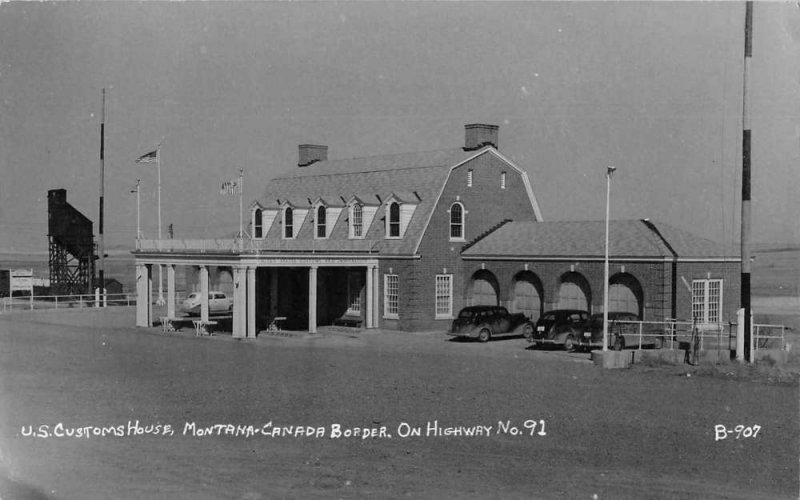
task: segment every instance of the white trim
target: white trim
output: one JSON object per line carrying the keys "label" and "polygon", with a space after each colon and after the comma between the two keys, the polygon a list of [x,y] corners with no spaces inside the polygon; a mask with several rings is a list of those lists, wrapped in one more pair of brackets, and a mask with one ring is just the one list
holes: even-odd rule
{"label": "white trim", "polygon": [[[466,242],[466,210],[462,202],[458,201],[454,201],[450,206],[447,211],[448,215],[448,237],[450,242]],[[461,237],[453,237],[452,234],[453,225],[452,216],[452,209],[454,205],[459,205],[461,209],[461,221],[460,225],[461,231]]]}
{"label": "white trim", "polygon": [[[453,319],[453,274],[436,274],[434,282],[434,305],[435,319]],[[439,313],[439,284],[440,278],[445,279],[448,287],[448,292],[447,297],[448,303],[446,312]]]}
{"label": "white trim", "polygon": [[[383,290],[384,294],[383,301],[384,306],[383,309],[383,318],[388,319],[399,319],[399,275],[387,273],[383,277]],[[393,312],[389,311],[389,277],[393,277],[397,286],[396,297],[397,307],[397,311]]]}
{"label": "white trim", "polygon": [[493,154],[505,162],[522,176],[522,180],[537,221],[543,221],[540,209],[532,190],[530,182],[525,171],[521,169],[491,146],[487,146],[472,155],[450,167],[445,180],[442,184],[436,197],[433,204],[433,208],[429,211],[427,219],[420,233],[413,252],[418,254],[420,246],[436,210],[434,209],[438,207],[450,177],[455,169],[487,153]]}

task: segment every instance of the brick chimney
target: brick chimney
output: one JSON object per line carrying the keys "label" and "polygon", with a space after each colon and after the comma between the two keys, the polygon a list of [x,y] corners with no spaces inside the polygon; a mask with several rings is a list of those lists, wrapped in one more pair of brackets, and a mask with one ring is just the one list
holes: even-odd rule
{"label": "brick chimney", "polygon": [[485,146],[490,145],[497,149],[499,145],[499,127],[496,125],[482,124],[467,124],[465,127],[465,145],[463,149],[467,151],[477,150]]}
{"label": "brick chimney", "polygon": [[304,167],[319,161],[327,161],[327,156],[328,146],[322,145],[302,144],[298,146],[299,156],[298,167]]}

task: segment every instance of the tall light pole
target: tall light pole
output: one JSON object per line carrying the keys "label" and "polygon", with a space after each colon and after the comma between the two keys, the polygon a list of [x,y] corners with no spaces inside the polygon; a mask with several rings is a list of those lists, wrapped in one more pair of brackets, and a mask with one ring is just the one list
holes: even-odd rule
{"label": "tall light pole", "polygon": [[609,228],[610,206],[610,197],[611,179],[616,167],[612,166],[607,166],[607,190],[606,205],[605,228],[605,244],[604,267],[604,296],[603,319],[603,340],[602,351],[608,351],[608,306],[609,284]]}
{"label": "tall light pole", "polygon": [[136,213],[137,217],[136,242],[136,249],[139,250],[139,241],[141,237],[140,222],[140,179],[137,179],[136,186],[135,190],[130,191],[136,194]]}

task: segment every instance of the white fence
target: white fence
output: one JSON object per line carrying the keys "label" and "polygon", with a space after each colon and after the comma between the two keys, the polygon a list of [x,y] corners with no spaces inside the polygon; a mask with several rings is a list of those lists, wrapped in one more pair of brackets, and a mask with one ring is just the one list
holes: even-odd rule
{"label": "white fence", "polygon": [[124,294],[108,294],[104,297],[98,294],[64,295],[20,296],[2,298],[2,312],[7,312],[29,310],[89,308],[107,306],[128,306],[136,304],[136,295]]}
{"label": "white fence", "polygon": [[[682,348],[687,344],[697,339],[699,350],[736,350],[737,323],[694,323],[690,321],[670,320],[657,322],[649,321],[617,321],[609,323],[609,333],[614,334],[619,333],[625,337],[625,345],[629,348],[641,349],[649,347],[673,349]],[[753,324],[753,349],[784,349],[786,342],[786,333],[789,328],[783,325],[761,324]]]}

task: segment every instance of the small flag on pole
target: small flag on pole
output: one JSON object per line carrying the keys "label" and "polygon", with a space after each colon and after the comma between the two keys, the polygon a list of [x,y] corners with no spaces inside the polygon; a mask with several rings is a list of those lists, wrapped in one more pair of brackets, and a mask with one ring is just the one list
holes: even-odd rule
{"label": "small flag on pole", "polygon": [[229,180],[222,183],[220,189],[220,194],[225,195],[236,195],[242,193],[242,188],[241,183],[237,180]]}
{"label": "small flag on pole", "polygon": [[154,151],[148,153],[140,157],[136,160],[136,163],[153,163],[157,162],[157,155],[158,151],[154,149]]}

